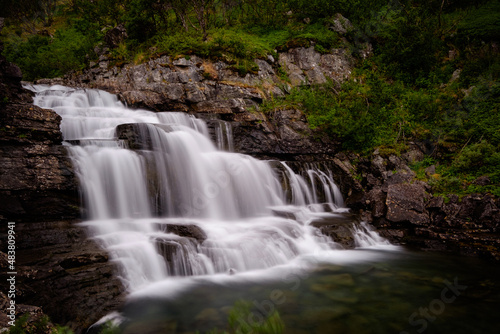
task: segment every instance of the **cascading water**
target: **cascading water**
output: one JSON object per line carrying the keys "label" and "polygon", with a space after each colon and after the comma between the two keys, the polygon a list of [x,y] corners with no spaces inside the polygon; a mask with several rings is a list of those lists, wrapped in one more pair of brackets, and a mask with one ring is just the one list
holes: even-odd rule
{"label": "cascading water", "polygon": [[[232,272],[244,272],[286,264],[299,256],[341,248],[309,224],[312,220],[334,215],[336,211],[344,211],[342,197],[330,174],[312,166],[302,175],[298,175],[285,163],[274,164],[244,155],[227,152],[232,151],[231,130],[229,124],[221,122],[216,129],[217,146],[212,142],[205,122],[184,113],[168,112],[155,113],[143,110],[128,109],[112,95],[103,91],[70,89],[62,86],[30,86],[36,93],[35,104],[41,107],[54,109],[62,118],[61,128],[81,183],[86,221],[93,235],[121,266],[124,283],[133,291],[171,276],[202,275]],[[386,242],[362,225],[353,230],[359,246],[363,247]]]}

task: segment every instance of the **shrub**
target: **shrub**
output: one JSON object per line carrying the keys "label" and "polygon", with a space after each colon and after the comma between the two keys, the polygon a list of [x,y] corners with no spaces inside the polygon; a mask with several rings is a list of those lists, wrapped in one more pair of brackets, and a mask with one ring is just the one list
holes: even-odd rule
{"label": "shrub", "polygon": [[17,64],[21,69],[23,73],[23,79],[30,81],[41,78],[50,78],[60,76],[71,70],[83,69],[86,65],[87,57],[92,53],[92,43],[83,34],[72,28],[58,30],[53,38],[47,36],[35,35],[24,40],[18,37],[13,37],[6,42],[4,54],[8,60]]}

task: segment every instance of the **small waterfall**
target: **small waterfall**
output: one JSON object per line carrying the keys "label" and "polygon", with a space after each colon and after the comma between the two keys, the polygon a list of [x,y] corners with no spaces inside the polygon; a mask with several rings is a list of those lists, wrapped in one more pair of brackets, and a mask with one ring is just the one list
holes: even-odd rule
{"label": "small waterfall", "polygon": [[[62,118],[61,128],[79,178],[86,212],[85,221],[95,239],[104,247],[121,266],[123,280],[130,290],[135,290],[170,276],[205,275],[263,269],[285,264],[300,256],[339,248],[331,239],[321,234],[310,222],[319,217],[343,211],[343,200],[330,172],[313,165],[308,165],[302,173],[296,173],[285,163],[258,160],[249,156],[233,153],[231,128],[229,123],[220,121],[216,127],[216,143],[211,142],[206,122],[185,113],[175,112],[154,113],[146,110],[133,110],[126,107],[113,95],[102,91],[75,89],[59,86],[40,86],[28,87],[36,92],[35,104],[41,107],[54,109]],[[359,246],[364,247],[368,239],[373,244],[386,242],[365,227],[356,231]]]}
{"label": "small waterfall", "polygon": [[234,152],[233,139],[232,128],[231,123],[221,120],[217,120],[214,125],[215,131],[215,139],[217,146],[218,150],[224,150],[230,152]]}

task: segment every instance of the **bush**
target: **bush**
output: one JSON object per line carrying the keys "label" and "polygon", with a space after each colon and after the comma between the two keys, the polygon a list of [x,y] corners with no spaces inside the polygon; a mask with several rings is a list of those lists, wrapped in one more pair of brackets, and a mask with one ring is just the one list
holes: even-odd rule
{"label": "bush", "polygon": [[25,40],[18,37],[13,37],[6,42],[4,54],[9,61],[17,64],[21,69],[23,73],[23,79],[29,81],[35,80],[41,78],[49,78],[61,76],[69,71],[82,69],[86,66],[87,58],[92,53],[92,42],[88,39],[83,34],[72,28],[58,30],[53,38],[47,36],[35,35]]}
{"label": "bush", "polygon": [[482,140],[481,142],[467,146],[455,157],[452,163],[452,172],[459,173],[468,174],[476,177],[488,174],[494,183],[500,183],[500,152],[499,148],[494,146],[485,140]]}
{"label": "bush", "polygon": [[463,129],[465,135],[473,141],[480,141],[483,137],[495,146],[500,145],[500,83],[496,82],[482,82],[479,86],[474,89],[470,96],[464,99],[463,106],[466,116]]}
{"label": "bush", "polygon": [[291,106],[298,107],[304,111],[311,127],[323,131],[340,140],[344,148],[367,153],[377,146],[388,146],[397,147],[399,143],[404,143],[405,137],[411,134],[413,127],[410,114],[404,102],[405,94],[405,87],[400,83],[388,83],[380,76],[370,70],[358,71],[359,77],[343,84],[340,90],[332,83],[320,86],[296,88],[283,100],[275,100],[267,102],[262,106],[264,111],[281,107],[286,108]]}

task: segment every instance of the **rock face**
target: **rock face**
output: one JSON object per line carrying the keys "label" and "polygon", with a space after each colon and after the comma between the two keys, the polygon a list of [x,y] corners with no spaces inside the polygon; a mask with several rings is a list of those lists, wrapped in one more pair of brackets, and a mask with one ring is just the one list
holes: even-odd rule
{"label": "rock face", "polygon": [[342,82],[350,76],[352,67],[352,61],[345,49],[334,49],[331,53],[323,55],[315,51],[313,46],[306,48],[300,48],[292,49],[285,53],[281,53],[279,57],[279,62],[288,74],[292,85],[301,85],[309,83],[314,84],[321,84],[326,83],[328,78],[338,82]]}
{"label": "rock face", "polygon": [[255,59],[258,69],[255,74],[248,73],[243,78],[224,62],[213,62],[194,56],[175,59],[165,56],[154,59],[140,65],[126,65],[122,67],[108,67],[109,61],[103,60],[92,68],[79,75],[70,75],[62,79],[42,80],[38,83],[57,84],[102,89],[119,95],[129,106],[159,111],[184,111],[208,120],[220,119],[231,123],[235,140],[235,150],[242,153],[265,157],[277,157],[300,161],[305,155],[332,154],[339,145],[320,133],[313,131],[308,127],[305,116],[298,110],[278,110],[265,114],[259,111],[259,105],[263,100],[272,96],[283,96],[291,86],[276,75],[278,68],[285,69],[292,85],[316,84],[325,83],[328,78],[340,83],[349,77],[354,62],[345,49],[332,49],[331,53],[323,55],[311,48],[296,48],[280,54],[278,62],[271,57],[267,60]]}
{"label": "rock face", "polygon": [[408,168],[407,164],[423,157],[423,153],[415,145],[413,149],[401,157],[391,156],[384,158],[375,153],[370,159],[360,159],[355,172],[362,177],[361,185],[364,191],[357,192],[347,199],[348,205],[362,214],[363,218],[375,225],[380,233],[396,243],[401,243],[422,249],[443,251],[466,255],[478,256],[500,261],[500,201],[487,194],[468,195],[459,200],[457,195],[450,195],[448,203],[441,197],[435,197],[430,194],[431,187],[426,183],[416,180],[414,173]]}
{"label": "rock face", "polygon": [[[108,256],[92,241],[88,240],[84,229],[76,224],[80,215],[80,205],[77,181],[65,148],[61,145],[62,137],[59,129],[60,117],[54,112],[33,106],[30,92],[23,89],[20,84],[21,76],[19,69],[0,56],[0,240],[0,285],[2,291],[8,291],[7,282],[8,263],[7,222],[15,222],[16,252],[15,266],[16,276],[16,306],[17,318],[27,311],[33,320],[45,313],[55,322],[68,325],[79,333],[119,304],[123,287],[113,274],[117,270],[108,260]],[[0,327],[7,327],[6,308],[9,300],[3,292],[0,296]]]}

